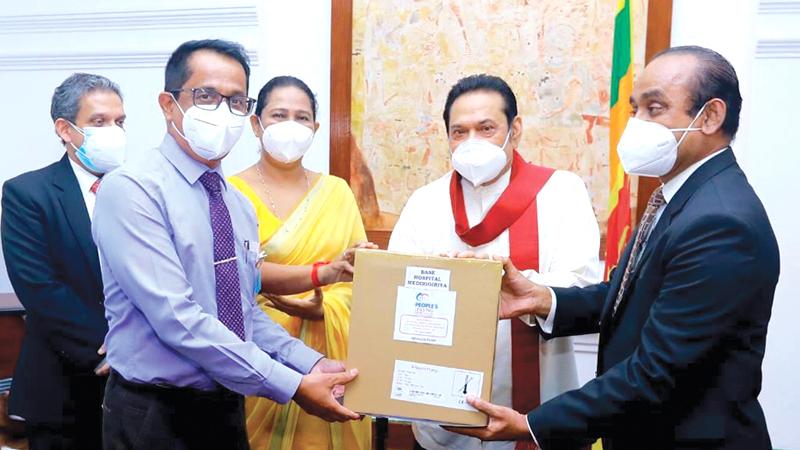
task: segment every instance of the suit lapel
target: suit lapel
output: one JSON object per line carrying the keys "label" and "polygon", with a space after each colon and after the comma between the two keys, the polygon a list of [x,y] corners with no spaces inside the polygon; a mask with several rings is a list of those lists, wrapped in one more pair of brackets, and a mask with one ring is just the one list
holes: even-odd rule
{"label": "suit lapel", "polygon": [[668,203],[651,232],[645,243],[642,255],[639,260],[638,264],[631,275],[633,283],[634,282],[639,271],[644,265],[656,246],[655,244],[668,227],[674,214],[671,210],[673,205],[672,203]]}
{"label": "suit lapel", "polygon": [[92,276],[99,284],[101,281],[98,275],[100,271],[98,254],[91,235],[91,226],[89,214],[77,179],[70,165],[67,154],[65,154],[56,167],[56,172],[52,183],[58,191],[59,202],[72,231],[81,249]]}
{"label": "suit lapel", "polygon": [[[641,257],[638,264],[632,273],[630,285],[619,305],[618,311],[622,310],[625,303],[630,296],[639,272],[645,265],[655,249],[658,239],[666,232],[673,218],[683,207],[700,186],[728,167],[736,163],[735,156],[729,147],[728,149],[705,163],[690,176],[667,205],[647,240]],[[621,265],[619,273],[615,273],[616,283],[611,285],[607,296],[601,321],[603,329],[612,322],[611,312],[613,303],[619,289],[625,266]],[[630,256],[631,244],[630,241],[626,251],[625,265]]]}
{"label": "suit lapel", "polygon": [[638,231],[638,227],[634,229],[634,230],[621,256],[619,263],[613,272],[612,276],[609,281],[609,286],[601,316],[601,326],[605,327],[608,322],[608,318],[613,307],[613,304],[617,293],[621,285],[621,282],[629,259],[633,244],[633,241]]}
{"label": "suit lapel", "polygon": [[[681,187],[668,204],[650,236],[647,241],[653,243],[657,242],[658,238],[665,232],[675,215],[682,210],[686,203],[702,184],[708,181],[723,170],[736,163],[735,157],[731,149],[730,148],[705,163],[694,172]],[[639,263],[633,275],[644,265],[656,246],[647,244],[645,248]]]}

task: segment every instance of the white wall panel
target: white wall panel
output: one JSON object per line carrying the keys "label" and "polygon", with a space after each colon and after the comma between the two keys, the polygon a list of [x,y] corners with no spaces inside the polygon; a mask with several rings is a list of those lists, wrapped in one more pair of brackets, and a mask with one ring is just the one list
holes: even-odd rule
{"label": "white wall panel", "polygon": [[800,449],[800,433],[797,428],[800,417],[800,390],[798,384],[800,369],[800,349],[796,322],[800,314],[800,281],[797,276],[800,272],[800,216],[796,194],[800,189],[800,154],[797,150],[800,133],[798,108],[800,96],[797,84],[800,79],[800,1],[716,0],[674,0],[672,45],[695,44],[712,48],[730,60],[739,74],[743,99],[743,109],[740,132],[733,146],[739,162],[765,206],[778,240],[781,254],[781,274],[774,301],[763,368],[763,387],[760,399],[765,412],[774,448]]}
{"label": "white wall panel", "polygon": [[[129,158],[146,158],[163,136],[166,126],[157,103],[157,95],[163,88],[163,70],[170,53],[181,43],[189,39],[223,38],[244,44],[251,59],[250,95],[254,97],[268,78],[280,74],[296,75],[305,80],[317,94],[320,105],[320,130],[304,163],[314,170],[328,172],[328,127],[330,62],[330,3],[317,1],[243,0],[239,1],[137,0],[63,2],[49,0],[7,3],[0,13],[0,83],[5,107],[0,107],[0,123],[4,132],[3,162],[0,166],[0,183],[20,173],[44,166],[58,159],[64,151],[55,135],[49,114],[50,100],[54,88],[73,72],[81,71],[101,74],[118,83],[123,91],[127,120]],[[223,165],[226,173],[233,174],[253,163],[258,156],[259,143],[248,129]],[[0,292],[12,291],[0,257]]]}

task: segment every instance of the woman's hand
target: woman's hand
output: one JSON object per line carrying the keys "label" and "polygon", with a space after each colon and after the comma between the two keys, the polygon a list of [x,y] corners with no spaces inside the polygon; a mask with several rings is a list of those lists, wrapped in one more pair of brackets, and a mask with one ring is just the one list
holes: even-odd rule
{"label": "woman's hand", "polygon": [[355,263],[355,256],[356,250],[361,249],[379,249],[378,245],[368,241],[364,241],[355,244],[350,248],[345,251],[337,260],[342,260],[346,261],[352,265],[356,264]]}
{"label": "woman's hand", "polygon": [[326,265],[319,267],[318,272],[318,279],[323,286],[340,282],[351,282],[353,278],[355,260],[355,252],[359,249],[378,249],[377,245],[371,242],[360,242],[343,252],[337,259]]}
{"label": "woman's hand", "polygon": [[273,294],[263,294],[266,299],[265,305],[274,308],[291,316],[298,317],[307,320],[324,320],[323,299],[323,291],[319,288],[315,288],[314,295],[310,298],[294,298]]}

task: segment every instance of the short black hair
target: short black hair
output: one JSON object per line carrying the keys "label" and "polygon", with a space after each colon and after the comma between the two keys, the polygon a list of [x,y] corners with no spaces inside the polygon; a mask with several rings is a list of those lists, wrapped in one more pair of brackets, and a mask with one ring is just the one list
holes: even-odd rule
{"label": "short black hair", "polygon": [[443,114],[446,129],[449,133],[450,109],[457,98],[464,94],[475,91],[490,91],[499,93],[502,97],[504,101],[504,107],[503,111],[506,117],[509,128],[511,123],[518,114],[516,97],[508,84],[501,78],[496,76],[485,74],[478,74],[465,77],[459,80],[450,90],[447,97]]}
{"label": "short black hair", "polygon": [[694,56],[698,61],[694,82],[691,88],[691,106],[687,114],[694,117],[707,102],[714,98],[719,98],[725,102],[727,109],[727,113],[722,125],[722,131],[729,137],[733,139],[738,131],[742,101],[737,74],[730,62],[720,54],[710,49],[698,46],[679,46],[666,49],[655,55],[654,59],[664,55],[687,54]]}
{"label": "short black hair", "polygon": [[243,46],[237,43],[225,40],[215,39],[206,39],[204,40],[194,40],[185,42],[178,47],[171,55],[167,63],[165,71],[165,84],[164,91],[169,92],[181,89],[185,83],[192,75],[188,63],[190,56],[195,52],[201,50],[209,50],[234,59],[241,64],[245,72],[246,78],[246,86],[249,90],[249,78],[250,74],[249,59]]}
{"label": "short black hair", "polygon": [[316,97],[307,84],[298,78],[291,76],[285,75],[275,77],[268,81],[260,90],[257,98],[257,102],[255,110],[255,114],[259,116],[269,101],[269,96],[274,89],[284,87],[295,87],[303,91],[308,97],[312,107],[313,117],[315,121],[318,108],[318,103]]}

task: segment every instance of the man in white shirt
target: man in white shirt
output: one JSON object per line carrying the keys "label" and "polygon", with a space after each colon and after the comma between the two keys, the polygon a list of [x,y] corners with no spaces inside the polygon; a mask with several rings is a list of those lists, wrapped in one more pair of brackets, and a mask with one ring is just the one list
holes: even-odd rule
{"label": "man in white shirt", "polygon": [[[569,172],[540,167],[525,162],[516,150],[522,135],[522,121],[517,112],[516,98],[508,85],[500,78],[487,75],[473,75],[460,80],[449,92],[443,115],[455,170],[414,192],[404,208],[391,236],[388,250],[413,253],[436,254],[469,251],[510,257],[530,280],[552,286],[584,286],[597,281],[599,230],[585,185],[579,177]],[[570,338],[539,341],[535,322],[528,319],[501,320],[498,327],[492,397],[494,403],[524,412],[561,393],[578,387],[575,359]],[[506,449],[525,448],[526,443],[498,442],[483,444],[477,439],[456,435],[434,425],[417,423],[413,426],[418,448],[429,450],[456,449]]]}
{"label": "man in white shirt", "polygon": [[26,332],[13,380],[9,403],[9,413],[26,419],[26,432],[31,449],[101,449],[101,405],[108,367],[104,364],[102,344],[108,328],[104,315],[102,283],[97,249],[92,239],[90,221],[100,177],[120,164],[124,158],[125,134],[122,128],[125,117],[119,86],[104,77],[76,72],[55,89],[51,105],[51,113],[56,132],[65,148],[65,154],[59,161],[40,169],[17,176],[3,184],[2,209],[2,247],[12,285],[26,312]]}
{"label": "man in white shirt", "polygon": [[556,397],[526,414],[469,397],[467,401],[490,416],[489,427],[457,430],[485,440],[514,439],[537,442],[542,449],[549,450],[551,441],[565,438],[592,441],[602,436],[604,449],[618,450],[717,449],[772,449],[764,415],[759,402],[766,337],[780,265],[778,245],[764,207],[739,166],[730,145],[737,132],[742,102],[737,75],[732,65],[718,53],[695,45],[666,49],[651,60],[635,84],[630,100],[633,113],[616,149],[623,167],[631,175],[659,177],[662,183],[652,194],[639,224],[609,281],[579,288],[550,288],[526,279],[506,260],[501,303],[501,317],[536,315],[549,321],[541,330],[546,338],[599,332],[598,376],[578,389]]}

